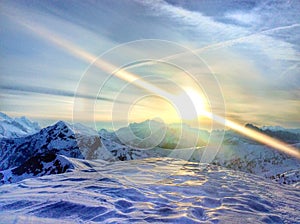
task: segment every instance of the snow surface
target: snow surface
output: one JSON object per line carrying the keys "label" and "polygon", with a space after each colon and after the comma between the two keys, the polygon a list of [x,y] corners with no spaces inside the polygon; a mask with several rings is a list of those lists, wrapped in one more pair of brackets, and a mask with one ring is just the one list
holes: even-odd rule
{"label": "snow surface", "polygon": [[[300,194],[300,161],[268,147],[257,143],[232,131],[226,131],[224,141],[210,165],[199,163],[206,147],[201,147],[209,138],[209,132],[196,130],[187,126],[169,125],[145,122],[132,124],[115,132],[109,132],[104,129],[98,132],[81,124],[72,125],[62,121],[48,127],[41,129],[25,117],[14,119],[0,112],[0,186],[0,223],[145,223],[149,222],[158,223],[166,222],[179,223],[300,223],[300,216],[298,203]],[[250,125],[253,128],[290,143],[300,150],[300,135],[297,131],[284,129],[280,127],[260,128]],[[165,135],[157,142],[156,136],[165,130]],[[214,131],[213,134],[223,136],[223,132]],[[184,141],[178,141],[181,136]],[[193,141],[199,137],[200,141]]]}
{"label": "snow surface", "polygon": [[99,160],[88,162],[83,160],[69,159],[78,167],[72,172],[24,180],[14,184],[8,184],[0,186],[0,219],[2,223],[116,223],[163,223],[167,222],[176,223],[300,223],[299,208],[300,191],[292,187],[277,184],[257,176],[227,169],[212,165],[194,163],[176,159],[161,158],[159,159],[148,159],[131,161],[107,162]]}

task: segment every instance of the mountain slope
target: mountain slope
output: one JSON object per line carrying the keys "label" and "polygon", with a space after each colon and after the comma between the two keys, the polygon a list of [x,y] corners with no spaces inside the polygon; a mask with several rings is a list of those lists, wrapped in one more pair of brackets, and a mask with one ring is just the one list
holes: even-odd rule
{"label": "mountain slope", "polygon": [[79,158],[84,158],[77,145],[75,135],[68,125],[61,121],[53,125],[43,129],[39,132],[35,134],[28,136],[19,138],[9,139],[0,139],[0,170],[3,170],[15,167],[20,165],[24,162],[32,157],[48,152],[55,153],[63,155],[70,157]]}
{"label": "mountain slope", "polygon": [[25,117],[16,118],[12,118],[5,114],[1,112],[0,113],[0,138],[12,138],[25,136],[36,133],[37,132],[41,129],[37,122],[32,122]]}
{"label": "mountain slope", "polygon": [[126,144],[136,148],[153,148],[157,146],[163,148],[171,149],[178,148],[185,148],[205,146],[208,140],[209,136],[209,132],[204,130],[200,130],[192,128],[185,124],[165,124],[161,122],[153,120],[147,120],[140,123],[131,123],[128,127],[124,127],[119,129],[115,132],[111,133],[107,132],[106,135],[110,135],[110,139],[116,142]]}
{"label": "mountain slope", "polygon": [[[291,170],[300,169],[300,161],[276,150],[264,145],[257,144],[253,144],[246,142],[241,141],[239,142],[235,142],[235,144],[223,144],[220,150],[216,156],[212,163],[221,166],[231,169],[241,171],[258,175],[264,177],[270,178],[277,175]],[[294,147],[298,147],[295,144]]]}
{"label": "mountain slope", "polygon": [[77,125],[73,126],[63,121],[60,121],[53,125],[43,129],[37,133],[29,136],[9,139],[5,138],[0,139],[0,170],[6,170],[14,167],[19,166],[29,159],[47,153],[62,155],[73,158],[116,160],[129,160],[148,157],[147,153],[142,150],[138,150],[132,149],[124,145],[114,142],[109,139],[102,137],[95,131],[81,125]]}
{"label": "mountain slope", "polygon": [[12,183],[20,181],[24,179],[54,174],[58,174],[63,173],[72,168],[74,169],[74,165],[69,161],[67,157],[61,156],[54,153],[46,153],[44,154],[40,154],[32,157],[19,166],[14,168],[3,171],[0,171],[0,184]]}
{"label": "mountain slope", "polygon": [[[61,121],[53,125],[43,129],[35,134],[23,137],[9,139],[5,138],[0,139],[0,171],[7,176],[1,177],[6,184],[10,176],[17,176],[11,179],[11,183],[23,179],[17,175],[11,174],[11,170],[20,167],[24,167],[21,172],[23,177],[38,176],[52,173],[41,169],[37,169],[39,173],[35,173],[34,169],[27,170],[28,166],[22,166],[27,161],[44,161],[44,154],[52,154],[56,156],[64,155],[70,158],[82,158],[90,160],[100,159],[108,161],[131,160],[155,157],[168,157],[179,158],[194,161],[200,161],[202,153],[205,148],[176,149],[175,152],[172,148],[161,148],[165,145],[160,145],[151,149],[141,149],[133,148],[123,143],[118,139],[119,133],[113,133],[102,130],[98,133],[92,129],[80,124],[71,125],[65,122]],[[218,153],[211,163],[235,170],[251,173],[276,180],[278,183],[295,184],[299,181],[298,172],[292,171],[300,169],[300,165],[299,161],[266,146],[258,144],[231,131],[226,131],[225,140]],[[133,124],[130,126],[134,132],[141,139],[146,139],[151,132],[148,122],[140,124]],[[163,139],[164,143],[171,141],[170,145],[176,145],[176,138],[172,138],[172,129],[169,127],[167,131],[169,137]],[[118,130],[126,136],[129,127]],[[286,177],[286,172],[289,172],[288,181]],[[299,148],[299,144],[293,145]],[[187,128],[191,132],[194,130]],[[53,170],[57,167],[54,165]],[[3,115],[6,119],[10,119]]]}

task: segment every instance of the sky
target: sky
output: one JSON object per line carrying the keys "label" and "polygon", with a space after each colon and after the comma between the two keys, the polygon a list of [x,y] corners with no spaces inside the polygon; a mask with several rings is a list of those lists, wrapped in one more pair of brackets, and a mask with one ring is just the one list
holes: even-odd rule
{"label": "sky", "polygon": [[[300,1],[236,0],[209,0],[189,1],[181,0],[159,1],[154,0],[110,1],[106,0],[68,1],[6,1],[0,0],[0,111],[12,116],[26,116],[45,125],[61,120],[85,123],[95,122],[99,128],[111,125],[118,126],[125,125],[129,122],[140,122],[146,119],[158,118],[168,123],[179,122],[179,118],[188,119],[198,113],[197,108],[205,109],[241,124],[252,123],[259,125],[278,125],[290,128],[300,128]],[[199,116],[200,127],[206,128],[212,125],[208,119]],[[197,101],[195,111],[189,104]]]}

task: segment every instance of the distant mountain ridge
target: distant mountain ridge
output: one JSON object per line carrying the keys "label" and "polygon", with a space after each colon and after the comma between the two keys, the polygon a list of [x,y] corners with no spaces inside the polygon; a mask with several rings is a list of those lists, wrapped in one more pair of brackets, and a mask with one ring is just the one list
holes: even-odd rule
{"label": "distant mountain ridge", "polygon": [[[250,124],[249,124],[244,125],[248,128],[250,128],[274,138],[281,140],[287,143],[291,143],[292,144],[300,142],[300,133],[298,133],[289,129],[285,129],[281,127],[278,126],[274,127],[267,127],[265,126],[261,128],[254,126],[256,125]],[[296,130],[295,128],[294,130]]]}
{"label": "distant mountain ridge", "polygon": [[[191,161],[200,161],[202,153],[205,147],[193,149],[194,148],[180,148],[174,153],[174,147],[177,143],[179,130],[183,128],[183,144],[188,143],[191,138],[185,137],[191,135],[193,139],[196,134],[200,134],[203,141],[210,136],[207,131],[199,131],[184,125],[183,127],[174,125],[164,126],[158,123],[153,124],[158,126],[151,129],[148,121],[132,124],[115,132],[109,132],[104,129],[98,132],[81,124],[69,124],[63,121],[60,121],[55,124],[42,129],[33,134],[19,137],[4,138],[0,138],[0,183],[8,183],[18,181],[25,178],[66,172],[70,168],[72,168],[72,164],[65,159],[74,158],[92,160],[99,159],[108,161],[131,160],[155,157],[168,157],[179,158]],[[226,131],[223,144],[212,162],[214,164],[232,169],[255,174],[276,180],[277,182],[290,184],[300,181],[299,174],[300,165],[299,161],[273,149],[267,146],[259,144],[233,131]],[[118,140],[121,131],[125,140],[131,140],[126,136],[129,129],[142,140],[147,138],[154,129],[166,127],[166,135],[162,137],[162,142],[146,150],[132,147],[128,143]],[[300,141],[298,134],[280,129],[271,130],[264,128],[259,128],[253,125],[247,125],[247,127],[273,136],[288,142],[296,142],[293,147],[300,148]],[[1,113],[1,119],[6,121],[15,120]],[[26,123],[27,118],[22,118],[23,123]],[[191,152],[190,157],[185,156]],[[7,131],[13,132],[15,129]],[[149,142],[144,143],[147,146]],[[29,122],[29,126],[33,122]]]}
{"label": "distant mountain ridge", "polygon": [[293,133],[297,133],[300,134],[300,128],[284,128],[280,126],[263,126],[259,128],[264,131],[266,130],[275,131],[285,131]]}
{"label": "distant mountain ridge", "polygon": [[[109,135],[111,139],[118,142],[122,142],[129,145],[138,146],[142,148],[143,146],[147,147],[153,145],[168,149],[181,148],[190,148],[195,146],[199,147],[204,146],[207,144],[209,137],[209,132],[205,130],[200,130],[189,126],[185,124],[166,124],[158,121],[152,120],[147,120],[140,123],[130,123],[127,127],[123,127],[114,132],[108,133],[105,135]],[[138,144],[135,143],[138,142]]]}
{"label": "distant mountain ridge", "polygon": [[23,116],[18,118],[12,118],[5,114],[1,112],[0,113],[0,138],[10,138],[21,137],[33,134],[39,131],[41,128],[37,122],[33,122],[31,121],[27,118]]}

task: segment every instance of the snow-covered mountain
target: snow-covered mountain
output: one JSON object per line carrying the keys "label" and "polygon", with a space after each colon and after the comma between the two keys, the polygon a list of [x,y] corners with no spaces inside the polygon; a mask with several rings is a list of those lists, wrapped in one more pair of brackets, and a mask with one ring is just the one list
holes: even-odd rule
{"label": "snow-covered mountain", "polygon": [[[61,155],[71,158],[88,159],[88,160],[97,159],[102,159],[110,161],[121,160],[130,160],[140,158],[150,157],[145,151],[133,149],[101,136],[94,130],[79,124],[71,125],[63,121],[59,121],[54,125],[47,127],[32,135],[16,138],[4,138],[0,139],[0,167],[2,183],[14,182],[23,179],[24,177],[37,176],[63,172],[54,170],[61,170],[65,171],[65,169],[58,169],[57,166],[61,167],[61,164],[67,164]],[[29,164],[35,163],[33,166],[23,165],[28,163],[30,160]],[[53,155],[58,155],[58,157],[52,160]],[[48,161],[47,165],[45,165],[45,161]],[[50,168],[51,164],[53,165],[52,169]]]}
{"label": "snow-covered mountain", "polygon": [[36,133],[37,132],[41,129],[37,122],[33,122],[28,119],[24,116],[19,118],[12,118],[5,114],[1,112],[0,113],[0,138],[12,138],[25,136]]}
{"label": "snow-covered mountain", "polygon": [[51,152],[49,153],[41,154],[31,157],[19,166],[9,169],[0,172],[0,184],[12,183],[20,181],[24,179],[54,174],[58,174],[66,172],[69,169],[74,169],[74,165],[68,160],[68,158]]}
{"label": "snow-covered mountain", "polygon": [[43,129],[37,133],[32,135],[18,138],[6,139],[7,138],[0,139],[0,170],[3,170],[15,167],[20,165],[32,157],[42,154],[50,152],[70,157],[79,158],[84,158],[77,144],[75,134],[65,122],[60,121],[53,125]]}
{"label": "snow-covered mountain", "polygon": [[297,128],[291,129],[284,128],[280,126],[263,126],[260,128],[264,131],[268,130],[273,131],[284,131],[293,133],[298,134],[300,134],[300,129]]}
{"label": "snow-covered mountain", "polygon": [[[98,132],[81,124],[73,125],[60,121],[55,124],[42,129],[36,133],[16,138],[0,138],[0,220],[4,223],[82,223],[86,222],[97,223],[141,223],[146,222],[199,223],[203,222],[216,223],[300,223],[298,206],[300,181],[300,162],[267,146],[262,145],[231,131],[226,132],[224,142],[211,164],[199,163],[205,147],[184,148],[176,149],[178,129],[176,126],[162,126],[156,123],[150,128],[149,123],[133,124],[119,130],[115,133],[104,130]],[[147,147],[152,139],[147,137],[156,130],[164,128],[165,134],[158,146],[147,149],[132,147],[117,137],[128,137],[128,128],[141,140],[146,139],[150,141],[142,143]],[[287,137],[290,142],[298,142],[292,145],[300,150],[298,135],[284,130],[258,130],[282,138]],[[208,133],[198,131],[185,126],[184,131],[187,136],[201,133],[204,140]]]}
{"label": "snow-covered mountain", "polygon": [[[149,124],[149,121],[132,124],[115,132],[109,132],[103,129],[99,133],[93,129],[77,123],[73,125],[60,121],[53,125],[47,127],[32,135],[16,138],[4,138],[0,139],[0,169],[2,176],[3,183],[7,183],[9,178],[11,182],[18,181],[24,177],[46,175],[55,172],[44,168],[38,169],[38,173],[32,173],[33,169],[28,166],[22,166],[28,161],[43,161],[48,159],[46,155],[59,155],[58,159],[52,160],[48,163],[53,165],[55,170],[57,164],[66,164],[62,161],[65,155],[69,158],[78,158],[90,160],[100,159],[108,161],[131,160],[155,157],[169,157],[183,159],[191,161],[199,162],[205,147],[174,149],[178,141],[177,136],[179,128],[175,125],[166,125],[158,122]],[[299,161],[275,150],[263,145],[259,144],[232,131],[226,131],[224,143],[221,147],[211,163],[231,169],[250,173],[277,180],[277,177],[286,177],[284,173],[289,172],[289,178],[294,181],[277,181],[280,183],[292,184],[298,181],[298,173],[293,171],[300,169],[300,165]],[[147,137],[153,134],[153,130],[160,130],[165,127],[164,134],[158,146],[155,145],[151,148],[145,149],[131,146],[129,130],[141,141],[144,147],[151,146],[153,139]],[[203,140],[210,134],[204,131],[199,132],[187,126],[183,126],[183,139],[190,139],[186,136],[202,133]],[[280,130],[280,137],[288,136],[288,139],[294,142],[298,141],[298,135],[293,133],[282,134],[282,130]],[[13,170],[20,170],[22,168],[22,172],[12,173]],[[48,167],[48,166],[37,165],[36,167]],[[276,130],[271,132],[277,134]],[[296,143],[294,146],[300,148]],[[121,135],[122,140],[118,139]]]}
{"label": "snow-covered mountain", "polygon": [[28,136],[17,138],[8,139],[6,138],[0,139],[0,169],[4,170],[16,166],[21,165],[21,163],[34,156],[50,152],[74,158],[96,159],[117,160],[124,160],[135,159],[136,157],[143,156],[139,150],[135,150],[106,138],[99,135],[97,132],[82,125],[76,125],[74,126],[62,121],[60,121],[53,125],[45,128],[35,134]]}
{"label": "snow-covered mountain", "polygon": [[[289,171],[294,170],[300,169],[300,161],[285,154],[271,148],[267,146],[258,144],[253,144],[241,141],[241,142],[233,144],[223,144],[220,149],[218,153],[212,162],[213,164],[225,167],[231,169],[241,171],[258,175],[264,177],[274,179],[273,177],[284,173]],[[295,145],[293,146],[297,148],[299,146]],[[286,182],[287,185],[292,182]],[[297,179],[295,176],[295,180]]]}
{"label": "snow-covered mountain", "polygon": [[[291,144],[299,143],[300,141],[300,133],[297,132],[298,129],[286,129],[282,127],[264,127],[260,128],[252,124],[246,124],[245,126],[258,132],[260,132],[271,137],[285,142]],[[255,144],[253,143],[260,144],[248,138],[243,136],[236,132],[231,130],[230,130],[226,132],[225,139],[225,144],[227,140],[228,141],[231,141],[232,138],[236,138],[245,142],[252,142],[250,143]]]}
{"label": "snow-covered mountain", "polygon": [[[163,148],[169,149],[180,148],[188,148],[196,146],[199,147],[206,145],[209,137],[209,132],[205,130],[200,130],[192,128],[185,124],[165,124],[161,122],[153,120],[147,120],[140,123],[132,123],[127,127],[121,128],[115,132],[110,133],[108,132],[105,133],[108,137],[116,142],[123,143],[130,146],[138,148],[149,148],[157,146]],[[101,132],[105,132],[104,130]]]}

